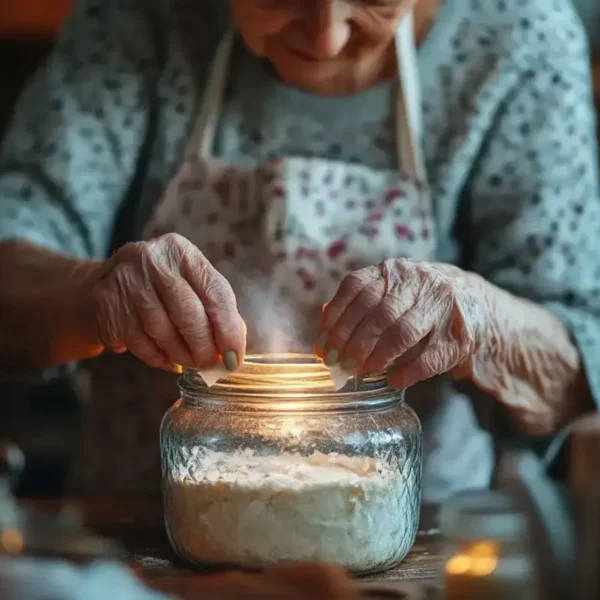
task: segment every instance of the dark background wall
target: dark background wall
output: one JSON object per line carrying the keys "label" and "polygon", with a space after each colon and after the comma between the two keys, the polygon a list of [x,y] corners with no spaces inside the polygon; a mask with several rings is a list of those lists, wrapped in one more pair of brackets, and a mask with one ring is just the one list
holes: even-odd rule
{"label": "dark background wall", "polygon": [[[29,496],[61,496],[66,471],[78,432],[79,398],[69,378],[61,377],[49,384],[38,385],[24,379],[0,374],[0,437],[17,443],[26,452],[27,464],[26,471],[20,482],[20,493]],[[70,8],[71,0],[0,0],[0,140],[9,120],[15,103],[25,83],[51,50],[55,36]]]}
{"label": "dark background wall", "polygon": [[63,21],[70,10],[73,0],[0,0],[0,137],[5,128],[15,100],[26,81],[50,50],[54,39]]}
{"label": "dark background wall", "polygon": [[52,41],[43,39],[23,41],[22,40],[0,39],[0,138],[9,120],[13,105],[26,81],[51,49]]}

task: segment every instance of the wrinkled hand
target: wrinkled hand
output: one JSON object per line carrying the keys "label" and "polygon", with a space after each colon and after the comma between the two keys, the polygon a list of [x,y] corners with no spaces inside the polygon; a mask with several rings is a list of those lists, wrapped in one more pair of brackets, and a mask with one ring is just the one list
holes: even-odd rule
{"label": "wrinkled hand", "polygon": [[388,260],[378,266],[369,267],[348,275],[341,284],[334,298],[324,308],[320,333],[314,350],[330,368],[340,362],[343,369],[350,375],[370,373],[387,369],[389,386],[407,388],[423,380],[455,370],[459,371],[481,345],[486,319],[486,297],[480,278],[453,266],[437,263],[416,263],[405,260]]}
{"label": "wrinkled hand", "polygon": [[233,372],[243,359],[245,350],[245,325],[238,311],[234,294],[229,284],[196,247],[185,238],[176,234],[169,234],[152,241],[127,244],[116,252],[107,263],[100,279],[94,286],[92,294],[96,309],[98,336],[106,348],[118,353],[128,351],[152,367],[172,369],[174,364],[198,368],[215,366],[221,356],[226,367]]}

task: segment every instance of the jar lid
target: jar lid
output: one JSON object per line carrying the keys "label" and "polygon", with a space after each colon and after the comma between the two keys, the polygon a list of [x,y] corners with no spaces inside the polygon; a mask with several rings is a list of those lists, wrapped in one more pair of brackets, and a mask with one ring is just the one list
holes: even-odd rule
{"label": "jar lid", "polygon": [[500,492],[485,490],[487,491],[469,492],[455,496],[443,505],[440,514],[440,527],[442,535],[446,537],[465,539],[494,539],[504,541],[518,540],[525,535],[527,524],[524,514],[518,511],[514,502],[506,495]]}

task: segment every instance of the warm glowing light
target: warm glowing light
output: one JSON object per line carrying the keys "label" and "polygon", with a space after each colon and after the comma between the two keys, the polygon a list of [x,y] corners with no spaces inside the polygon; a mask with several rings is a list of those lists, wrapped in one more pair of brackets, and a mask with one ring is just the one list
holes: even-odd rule
{"label": "warm glowing light", "polygon": [[474,576],[483,577],[491,575],[496,569],[498,564],[498,559],[493,557],[487,558],[481,558],[475,560],[471,571]]}
{"label": "warm glowing light", "polygon": [[483,577],[491,575],[496,569],[498,564],[498,546],[492,542],[479,542],[465,549],[448,560],[445,567],[446,573],[450,575],[467,575],[477,577]]}
{"label": "warm glowing light", "polygon": [[6,553],[11,554],[20,554],[24,548],[24,539],[22,533],[15,529],[8,528],[2,531],[0,535],[0,544]]}
{"label": "warm glowing light", "polygon": [[300,412],[306,409],[306,402],[299,402],[289,401],[291,402],[274,403],[270,404],[274,409],[279,412]]}
{"label": "warm glowing light", "polygon": [[447,562],[446,567],[446,573],[453,575],[462,575],[468,573],[471,567],[471,558],[461,554],[458,554],[453,557]]}
{"label": "warm glowing light", "polygon": [[484,542],[479,542],[469,548],[469,554],[475,557],[482,558],[496,557],[498,554],[498,550],[497,545],[493,542],[486,541]]}

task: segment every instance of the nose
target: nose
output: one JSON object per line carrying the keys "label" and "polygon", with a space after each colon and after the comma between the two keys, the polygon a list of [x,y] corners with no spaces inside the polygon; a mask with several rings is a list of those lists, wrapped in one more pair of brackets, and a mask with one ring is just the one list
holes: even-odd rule
{"label": "nose", "polygon": [[347,18],[347,11],[343,5],[336,0],[326,0],[317,3],[314,17],[308,24],[308,40],[310,40],[310,53],[316,59],[325,60],[332,59],[339,55],[348,42],[350,35],[350,25]]}

